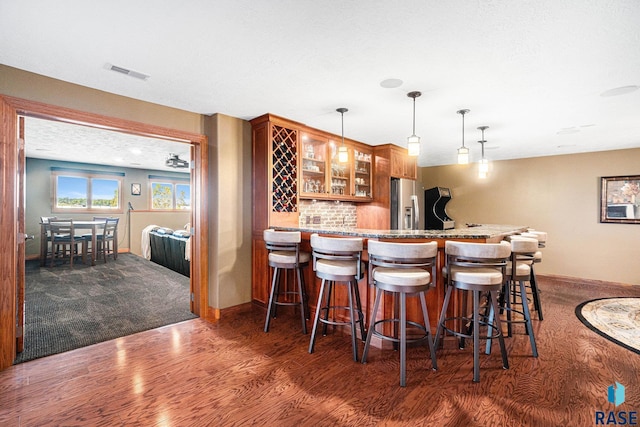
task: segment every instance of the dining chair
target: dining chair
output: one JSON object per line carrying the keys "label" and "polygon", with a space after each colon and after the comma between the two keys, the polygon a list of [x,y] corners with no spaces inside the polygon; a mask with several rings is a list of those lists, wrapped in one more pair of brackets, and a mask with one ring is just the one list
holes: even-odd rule
{"label": "dining chair", "polygon": [[[70,267],[73,268],[74,258],[80,255],[84,264],[87,250],[87,241],[81,236],[75,235],[75,229],[73,224],[73,220],[57,220],[48,222],[51,236],[51,243],[52,253],[50,265],[53,268],[55,260],[63,261],[68,258]],[[82,246],[82,252],[77,251],[79,246]]]}
{"label": "dining chair", "polygon": [[97,247],[96,248],[96,258],[102,255],[104,261],[106,264],[108,255],[112,255],[115,261],[117,257],[118,248],[117,243],[117,230],[119,218],[105,218],[105,225],[103,229],[103,233],[96,236]]}
{"label": "dining chair", "polygon": [[40,236],[41,240],[40,265],[44,266],[52,253],[51,242],[51,234],[49,224],[52,221],[58,220],[56,216],[40,216],[41,234]]}

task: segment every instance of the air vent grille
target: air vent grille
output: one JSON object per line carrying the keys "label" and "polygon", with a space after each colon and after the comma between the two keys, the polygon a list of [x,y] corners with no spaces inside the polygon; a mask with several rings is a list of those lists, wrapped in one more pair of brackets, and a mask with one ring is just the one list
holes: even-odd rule
{"label": "air vent grille", "polygon": [[112,71],[127,75],[141,80],[147,80],[150,76],[139,72],[127,69],[126,68],[114,65],[109,65],[108,68]]}

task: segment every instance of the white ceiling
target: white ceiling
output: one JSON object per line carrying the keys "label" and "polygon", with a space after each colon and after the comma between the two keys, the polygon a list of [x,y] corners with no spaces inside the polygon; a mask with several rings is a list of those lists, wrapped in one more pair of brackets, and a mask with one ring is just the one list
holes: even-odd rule
{"label": "white ceiling", "polygon": [[167,140],[151,138],[123,133],[97,128],[30,117],[25,117],[25,150],[27,157],[95,164],[103,164],[112,166],[189,173],[189,169],[168,167],[164,164],[171,154],[178,155],[180,159],[190,161],[190,144]]}
{"label": "white ceiling", "polygon": [[[640,86],[640,0],[422,0],[386,1],[256,0],[125,1],[91,2],[79,0],[0,0],[0,63],[96,89],[203,114],[221,113],[249,120],[268,111],[339,135],[341,127],[339,107],[348,107],[344,120],[345,136],[370,144],[394,143],[404,146],[412,130],[412,101],[406,93],[417,90],[423,93],[416,101],[416,134],[423,138],[419,166],[452,164],[462,139],[461,116],[455,112],[463,107],[472,110],[465,118],[465,140],[474,161],[479,158],[478,126],[487,125],[487,157],[493,160],[640,147],[640,89],[606,97],[611,89]],[[145,81],[109,70],[109,63],[151,76]],[[398,88],[383,88],[380,83],[390,78],[403,80]]]}

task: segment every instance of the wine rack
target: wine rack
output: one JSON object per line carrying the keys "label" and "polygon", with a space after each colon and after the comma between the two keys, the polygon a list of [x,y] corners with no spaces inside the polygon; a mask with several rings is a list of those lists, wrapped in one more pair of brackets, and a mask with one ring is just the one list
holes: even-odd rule
{"label": "wine rack", "polygon": [[272,207],[273,212],[297,212],[297,131],[276,125],[272,125],[272,132]]}

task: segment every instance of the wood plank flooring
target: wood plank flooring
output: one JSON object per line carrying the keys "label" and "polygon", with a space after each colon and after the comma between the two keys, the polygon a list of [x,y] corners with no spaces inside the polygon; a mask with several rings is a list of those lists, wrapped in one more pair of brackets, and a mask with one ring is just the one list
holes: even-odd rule
{"label": "wood plank flooring", "polygon": [[[640,356],[609,341],[583,326],[574,314],[576,304],[598,297],[640,295],[640,287],[582,284],[540,276],[545,320],[534,322],[540,358],[531,358],[528,339],[521,329],[508,342],[510,370],[502,370],[497,344],[490,356],[481,354],[481,383],[472,383],[472,349],[438,349],[439,370],[433,372],[426,347],[408,349],[407,388],[399,387],[399,364],[397,352],[372,348],[366,366],[352,361],[349,337],[340,332],[318,337],[315,354],[307,354],[309,335],[302,335],[298,317],[285,308],[273,322],[269,333],[262,332],[265,310],[249,305],[225,312],[221,320],[213,324],[196,319],[14,366],[0,373],[0,426],[112,426],[125,425],[154,426],[211,426],[257,425],[280,426],[402,425],[499,426],[595,426],[595,411],[640,411]],[[607,387],[617,381],[626,386],[626,402],[615,409],[607,400]]]}

